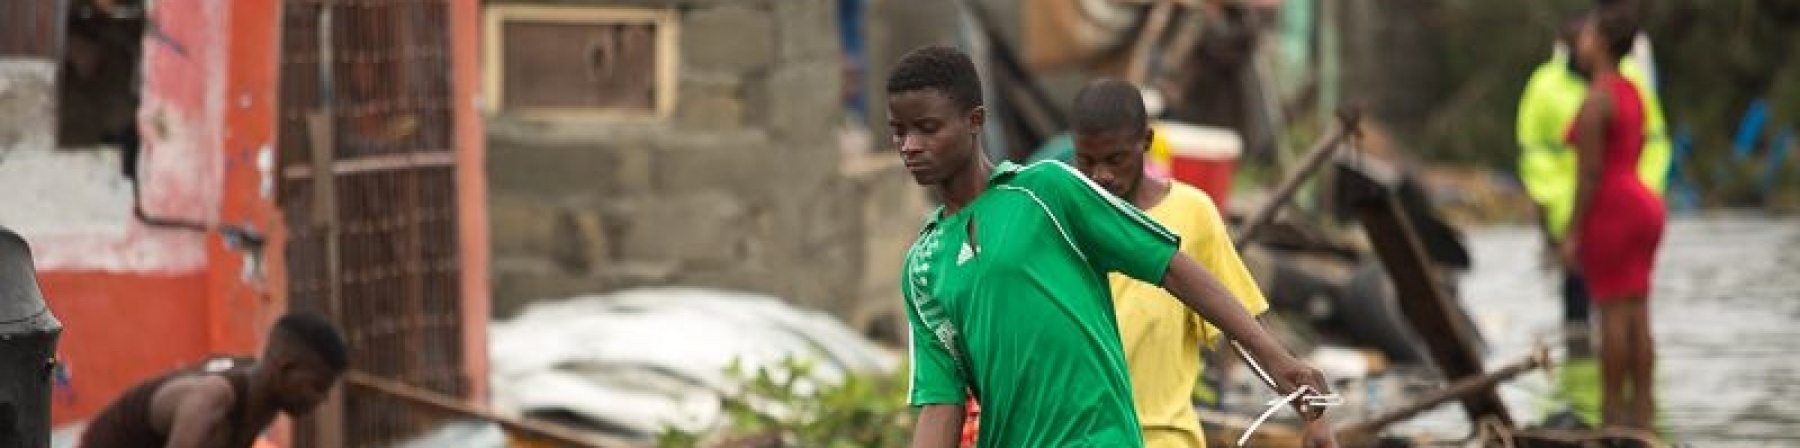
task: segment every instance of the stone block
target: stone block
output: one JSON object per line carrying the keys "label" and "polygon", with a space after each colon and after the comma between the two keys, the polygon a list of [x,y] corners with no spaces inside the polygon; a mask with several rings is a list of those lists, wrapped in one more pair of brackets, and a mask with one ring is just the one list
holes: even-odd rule
{"label": "stone block", "polygon": [[514,315],[526,304],[536,301],[561,299],[580,294],[606,290],[605,280],[601,277],[573,275],[563,272],[547,260],[496,257],[493,269],[493,315],[502,318]]}
{"label": "stone block", "polygon": [[744,124],[745,112],[745,103],[741,88],[741,77],[729,76],[683,76],[675,112],[675,121],[684,129],[715,130],[740,127]]}
{"label": "stone block", "polygon": [[611,240],[601,212],[592,210],[568,209],[543,202],[513,198],[495,198],[490,204],[491,246],[496,256],[538,260],[555,265],[561,272],[569,274],[583,274],[591,272],[596,265],[604,264],[611,255]]}
{"label": "stone block", "polygon": [[836,0],[779,0],[772,3],[772,8],[776,24],[779,53],[778,60],[783,64],[799,62],[819,61],[836,63],[842,51],[842,43],[840,39]]}
{"label": "stone block", "polygon": [[604,213],[594,210],[571,210],[563,215],[566,235],[563,240],[570,242],[574,253],[578,254],[583,272],[594,272],[596,267],[603,266],[615,257],[611,235],[612,229]]}
{"label": "stone block", "polygon": [[492,268],[494,316],[503,318],[515,315],[523,306],[532,302],[563,299],[577,295],[603,293],[621,289],[673,284],[680,269],[672,263],[660,262],[612,262],[592,273],[582,274],[569,274],[553,263],[539,258],[496,257]]}
{"label": "stone block", "polygon": [[776,269],[772,271],[761,266],[746,263],[742,265],[726,267],[695,268],[685,269],[675,277],[675,282],[680,285],[740,291],[771,295],[792,302],[791,292],[784,288],[782,275],[793,275],[793,269]]}
{"label": "stone block", "polygon": [[758,118],[755,123],[765,126],[775,140],[794,142],[818,142],[820,148],[835,148],[835,129],[842,123],[843,117],[840,103],[843,75],[840,67],[832,61],[785,64],[773,70],[763,79],[761,88],[752,90],[749,95],[751,113]]}
{"label": "stone block", "polygon": [[710,191],[687,194],[646,197],[630,208],[631,213],[609,216],[622,222],[617,243],[620,259],[628,261],[671,261],[686,265],[699,264],[722,265],[741,259],[745,240],[754,236],[742,230],[750,211],[742,199],[726,191]]}
{"label": "stone block", "polygon": [[515,198],[495,197],[490,199],[489,212],[491,249],[496,257],[513,256],[541,257],[556,245],[557,222],[561,209],[537,201],[521,200]]}
{"label": "stone block", "polygon": [[490,143],[487,164],[491,190],[496,193],[555,200],[595,198],[639,193],[649,188],[652,157],[647,146],[601,141],[586,144],[570,142],[539,144],[519,141],[503,142]]}
{"label": "stone block", "polygon": [[760,133],[716,134],[709,133],[658,142],[654,185],[657,191],[665,193],[684,193],[713,190],[732,191],[744,199],[754,201],[771,196],[774,189],[794,180],[787,176],[784,154]]}
{"label": "stone block", "polygon": [[769,10],[746,4],[725,4],[717,6],[691,10],[681,18],[681,49],[683,70],[714,71],[738,75],[766,68],[774,64],[776,53],[774,21]]}

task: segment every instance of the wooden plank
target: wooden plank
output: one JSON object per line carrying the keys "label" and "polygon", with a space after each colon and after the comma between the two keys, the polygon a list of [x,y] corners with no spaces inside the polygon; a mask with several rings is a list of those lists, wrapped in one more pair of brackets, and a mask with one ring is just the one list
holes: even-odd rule
{"label": "wooden plank", "polygon": [[[1482,362],[1466,329],[1459,328],[1458,323],[1463,321],[1452,314],[1460,311],[1443,289],[1433,267],[1393,191],[1397,178],[1392,169],[1379,168],[1378,162],[1364,158],[1341,158],[1338,166],[1346,168],[1345,188],[1348,196],[1376,253],[1397,291],[1401,310],[1417,334],[1421,335],[1434,364],[1448,382],[1483,375]],[[1460,399],[1472,422],[1492,419],[1510,427],[1513,423],[1504,404],[1491,386],[1462,395]]]}

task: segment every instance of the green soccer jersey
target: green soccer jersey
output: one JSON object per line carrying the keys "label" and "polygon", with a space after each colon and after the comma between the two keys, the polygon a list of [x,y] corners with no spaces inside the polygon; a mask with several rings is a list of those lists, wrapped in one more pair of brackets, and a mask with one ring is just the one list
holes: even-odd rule
{"label": "green soccer jersey", "polygon": [[1158,285],[1177,249],[1178,237],[1059,161],[1042,161],[1025,167],[1008,162],[996,166],[986,190],[955,214],[933,213],[907,255],[902,281],[912,338],[910,403],[915,406],[962,403],[966,391],[975,394],[982,408],[978,439],[981,447],[1142,447],[1106,273],[1118,272]]}

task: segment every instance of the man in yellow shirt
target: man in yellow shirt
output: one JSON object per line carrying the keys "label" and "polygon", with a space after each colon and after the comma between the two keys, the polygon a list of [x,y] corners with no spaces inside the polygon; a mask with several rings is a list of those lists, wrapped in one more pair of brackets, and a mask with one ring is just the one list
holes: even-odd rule
{"label": "man in yellow shirt", "polygon": [[[1138,89],[1122,80],[1101,79],[1088,84],[1077,94],[1072,112],[1076,167],[1088,178],[1116,196],[1145,211],[1152,219],[1180,237],[1179,249],[1210,271],[1253,316],[1263,314],[1269,306],[1239,257],[1213,201],[1203,191],[1178,181],[1144,175],[1146,154],[1154,137]],[[1109,281],[1137,412],[1147,448],[1206,446],[1191,398],[1201,373],[1200,347],[1212,344],[1221,333],[1160,287],[1112,272]],[[1309,436],[1328,436],[1322,425],[1308,425]],[[1328,439],[1315,444],[1332,445]]]}

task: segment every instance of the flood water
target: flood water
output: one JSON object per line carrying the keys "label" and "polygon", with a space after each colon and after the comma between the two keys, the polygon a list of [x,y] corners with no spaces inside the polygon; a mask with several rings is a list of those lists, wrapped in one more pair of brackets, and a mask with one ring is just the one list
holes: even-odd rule
{"label": "flood water", "polygon": [[[1800,446],[1800,218],[1744,213],[1722,213],[1672,218],[1662,243],[1651,298],[1653,332],[1656,338],[1660,417],[1676,441],[1700,447],[1753,446]],[[1557,331],[1561,317],[1559,276],[1542,269],[1540,236],[1533,227],[1497,226],[1470,230],[1466,236],[1475,257],[1475,268],[1460,280],[1461,298],[1491,348],[1487,357],[1489,368],[1524,358],[1534,343]],[[1500,392],[1517,420],[1531,425],[1541,419],[1552,389],[1549,375],[1533,372],[1503,386]],[[1454,437],[1469,434],[1462,411],[1452,404],[1394,430],[1427,432]]]}

